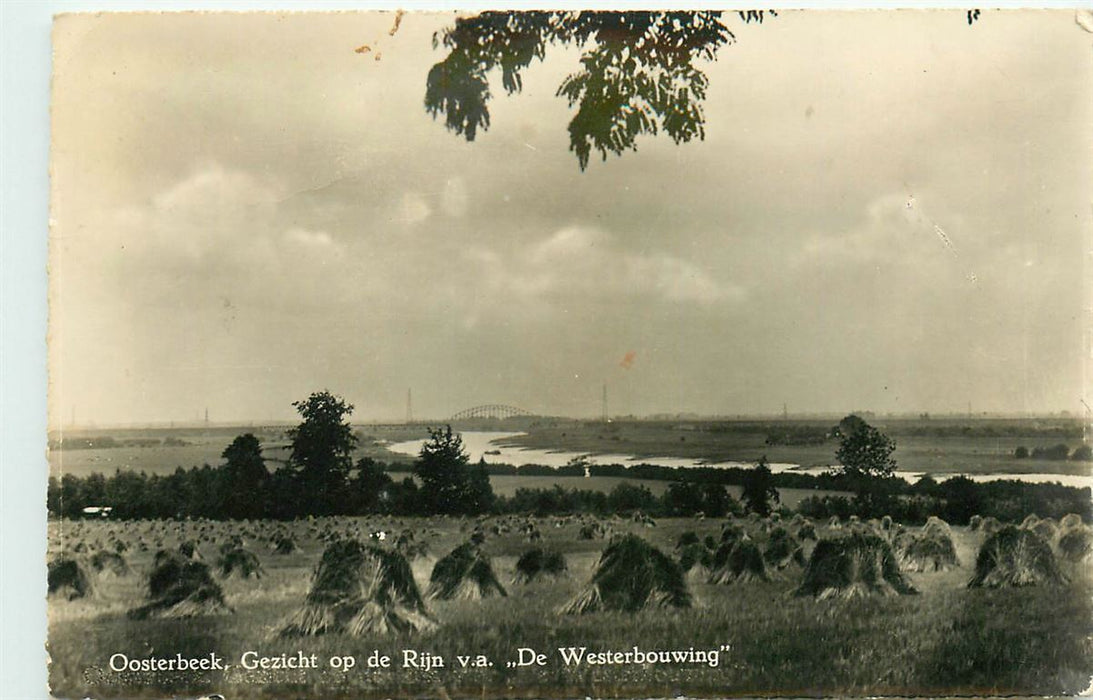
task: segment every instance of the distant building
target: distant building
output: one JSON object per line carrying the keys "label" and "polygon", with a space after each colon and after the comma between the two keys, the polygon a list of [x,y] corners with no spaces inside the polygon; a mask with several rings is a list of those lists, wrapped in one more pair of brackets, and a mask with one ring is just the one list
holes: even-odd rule
{"label": "distant building", "polygon": [[81,512],[84,517],[91,518],[97,517],[104,518],[109,517],[113,509],[111,506],[89,506],[84,508],[83,508]]}

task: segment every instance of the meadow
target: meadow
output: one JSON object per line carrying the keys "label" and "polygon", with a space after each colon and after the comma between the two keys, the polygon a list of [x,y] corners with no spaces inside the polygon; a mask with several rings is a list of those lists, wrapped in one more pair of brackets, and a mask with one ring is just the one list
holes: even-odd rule
{"label": "meadow", "polygon": [[[948,571],[906,572],[919,595],[816,599],[792,595],[804,575],[799,565],[772,573],[771,580],[718,585],[692,580],[693,608],[563,615],[557,611],[587,584],[608,539],[581,539],[579,518],[393,519],[377,516],[274,522],[51,521],[51,553],[124,546],[131,574],[93,574],[94,594],[83,599],[50,598],[50,685],[56,697],[164,697],[219,692],[231,698],[340,697],[640,697],[758,695],[1058,695],[1085,691],[1093,671],[1093,589],[1087,564],[1060,563],[1070,580],[1065,585],[991,590],[966,588],[985,534],[960,527],[951,528],[959,566]],[[508,597],[428,602],[438,628],[414,635],[329,635],[284,639],[277,633],[303,602],[326,541],[336,536],[367,537],[382,530],[386,539],[411,530],[427,547],[411,564],[415,581],[423,591],[435,560],[468,539],[473,529],[487,533],[483,546]],[[206,562],[216,562],[218,543],[238,535],[265,570],[261,579],[219,579],[232,612],[189,619],[129,619],[125,612],[143,601],[154,552],[193,539]],[[565,666],[556,651],[560,647],[586,647],[590,650],[721,650],[718,666],[703,664]],[[612,534],[634,533],[669,554],[683,533],[717,537],[726,521],[700,518],[663,519],[654,524],[617,517],[603,521]],[[232,665],[223,673],[113,673],[107,668],[109,656],[203,656],[214,651]],[[512,583],[517,557],[533,545],[522,531],[532,519],[542,539],[534,543],[563,552],[569,571],[559,579],[526,584]],[[315,653],[323,666],[318,671],[244,670],[238,660],[249,649],[267,655]],[[444,658],[444,668],[402,668],[403,649],[427,652]],[[734,521],[762,545],[771,529],[771,522],[753,518]],[[522,646],[547,655],[546,664],[508,668]],[[301,549],[283,556],[270,549],[274,532],[289,532]],[[367,669],[365,661],[375,650],[394,659],[390,669]],[[358,666],[348,672],[326,668],[327,658],[353,656]],[[492,666],[460,668],[456,655],[482,654]],[[843,527],[816,526],[820,539],[839,534]]]}

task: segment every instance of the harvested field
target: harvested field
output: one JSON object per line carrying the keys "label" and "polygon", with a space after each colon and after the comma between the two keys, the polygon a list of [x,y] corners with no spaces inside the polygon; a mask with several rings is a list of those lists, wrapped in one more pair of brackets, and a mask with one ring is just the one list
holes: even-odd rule
{"label": "harvested field", "polygon": [[[984,535],[959,526],[950,527],[959,565],[947,570],[902,573],[920,595],[841,597],[792,596],[805,579],[805,568],[791,565],[765,580],[751,576],[730,586],[710,584],[705,576],[687,576],[684,583],[694,605],[559,616],[554,612],[584,592],[612,538],[581,539],[582,519],[532,518],[543,542],[529,545],[522,530],[527,518],[488,518],[478,522],[446,518],[406,519],[375,517],[248,523],[247,545],[262,565],[262,578],[217,578],[228,612],[199,617],[130,619],[125,612],[146,603],[155,547],[142,552],[136,543],[161,541],[164,549],[176,552],[180,542],[193,540],[211,556],[245,526],[239,523],[51,522],[51,540],[58,545],[79,541],[108,543],[107,529],[127,545],[128,576],[95,577],[95,596],[70,600],[56,595],[50,604],[51,683],[61,697],[121,697],[104,668],[113,652],[138,658],[150,648],[192,655],[218,653],[233,667],[201,676],[201,681],[169,674],[143,676],[143,695],[196,696],[217,691],[231,698],[328,697],[389,697],[392,692],[431,695],[440,682],[451,697],[480,697],[484,689],[520,688],[532,696],[562,687],[571,696],[602,696],[608,689],[640,696],[669,686],[687,694],[792,693],[806,687],[817,693],[889,694],[928,689],[946,693],[1055,694],[1083,691],[1093,668],[1093,654],[1085,640],[1093,633],[1093,594],[1084,563],[1057,562],[1069,582],[1055,586],[997,589],[967,589]],[[330,538],[386,532],[390,548],[404,531],[439,555],[456,550],[477,527],[485,534],[481,545],[499,582],[516,578],[518,559],[534,546],[561,553],[568,574],[541,578],[507,588],[508,597],[430,601],[427,612],[435,625],[406,638],[396,631],[331,632],[317,636],[278,638],[276,632],[306,603],[315,569]],[[779,542],[778,525],[745,519],[659,519],[655,529],[623,518],[604,520],[616,536],[633,533],[675,561],[685,558],[697,570],[714,564],[708,544],[720,544],[725,523],[728,541],[747,535],[762,554]],[[717,649],[730,645],[717,666],[565,666],[556,649],[584,645],[590,649]],[[322,660],[347,653],[362,663],[375,649],[395,660],[391,669],[347,674],[326,668],[315,671],[250,672],[239,664],[241,653],[258,648],[270,655],[303,651]],[[426,650],[445,659],[447,666],[429,671],[402,664],[402,650]],[[507,668],[520,646],[548,654],[547,666]],[[424,592],[436,560],[420,558],[408,563],[415,583]],[[494,666],[457,668],[456,654],[484,655]],[[848,536],[848,528],[813,527],[820,541]],[[279,536],[291,537],[298,549],[279,555],[270,545]],[[804,541],[807,556],[815,543]],[[922,528],[904,527],[913,536]]]}

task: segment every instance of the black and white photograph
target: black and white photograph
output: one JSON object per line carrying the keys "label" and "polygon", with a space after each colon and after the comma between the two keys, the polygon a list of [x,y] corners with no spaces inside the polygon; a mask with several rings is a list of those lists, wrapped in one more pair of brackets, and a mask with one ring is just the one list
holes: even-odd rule
{"label": "black and white photograph", "polygon": [[1093,665],[1093,12],[1086,9],[955,9],[558,10],[550,9],[66,13],[53,17],[50,101],[47,552],[46,577],[49,692],[56,698],[259,699],[1074,696],[1090,691]]}

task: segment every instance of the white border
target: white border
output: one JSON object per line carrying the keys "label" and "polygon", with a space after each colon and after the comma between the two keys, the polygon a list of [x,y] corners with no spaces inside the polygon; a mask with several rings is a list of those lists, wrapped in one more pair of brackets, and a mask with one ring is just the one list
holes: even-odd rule
{"label": "white border", "polygon": [[[637,9],[742,7],[725,3],[632,0],[622,3],[597,0],[587,2],[510,0],[506,3],[473,1],[391,2],[336,0],[192,0],[188,2],[167,0],[0,0],[0,235],[0,698],[47,698],[45,574],[46,386],[47,257],[50,36],[52,15],[63,12],[197,10],[342,10],[403,8],[409,10],[474,10],[488,7],[518,9],[546,8]],[[1082,0],[1038,2],[995,0],[988,4],[972,0],[940,2],[854,2],[765,0],[754,4],[765,8],[893,9],[898,7],[971,9],[1089,8]]]}

